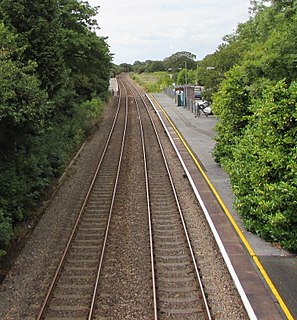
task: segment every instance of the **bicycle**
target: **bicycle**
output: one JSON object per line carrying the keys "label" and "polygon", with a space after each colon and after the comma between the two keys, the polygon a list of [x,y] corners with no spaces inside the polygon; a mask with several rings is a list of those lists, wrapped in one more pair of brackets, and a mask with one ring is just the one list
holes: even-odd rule
{"label": "bicycle", "polygon": [[200,117],[202,113],[207,117],[208,117],[208,111],[207,113],[204,109],[209,106],[207,105],[206,105],[203,103],[197,103],[196,108],[195,118],[196,117],[198,117],[196,116]]}

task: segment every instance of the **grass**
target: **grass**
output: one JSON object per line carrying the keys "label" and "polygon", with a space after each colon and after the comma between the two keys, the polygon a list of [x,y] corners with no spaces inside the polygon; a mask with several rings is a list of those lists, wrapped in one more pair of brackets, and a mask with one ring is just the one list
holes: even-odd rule
{"label": "grass", "polygon": [[134,80],[142,87],[143,87],[146,92],[160,92],[167,86],[168,86],[171,81],[167,72],[157,72],[153,73],[145,73],[137,74],[135,73],[130,77]]}

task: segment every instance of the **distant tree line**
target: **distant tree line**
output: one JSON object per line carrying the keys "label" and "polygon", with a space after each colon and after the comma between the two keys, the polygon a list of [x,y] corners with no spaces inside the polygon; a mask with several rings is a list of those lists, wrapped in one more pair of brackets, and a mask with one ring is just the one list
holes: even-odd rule
{"label": "distant tree line", "polygon": [[59,176],[72,153],[92,127],[102,108],[102,103],[108,96],[108,88],[112,57],[105,39],[96,35],[97,22],[94,18],[99,8],[93,8],[86,2],[75,0],[42,0],[38,1],[20,0],[16,1],[2,0],[0,4],[0,257],[9,246],[17,224],[27,219],[37,206],[43,194],[54,178]]}
{"label": "distant tree line", "polygon": [[125,72],[146,73],[150,73],[164,71],[173,72],[178,72],[182,69],[186,68],[190,70],[193,69],[195,70],[197,66],[197,62],[195,61],[196,57],[195,55],[189,52],[185,51],[180,51],[182,52],[177,52],[168,57],[163,60],[148,60],[143,62],[139,61],[135,61],[133,64],[123,63],[117,66],[117,73]]}

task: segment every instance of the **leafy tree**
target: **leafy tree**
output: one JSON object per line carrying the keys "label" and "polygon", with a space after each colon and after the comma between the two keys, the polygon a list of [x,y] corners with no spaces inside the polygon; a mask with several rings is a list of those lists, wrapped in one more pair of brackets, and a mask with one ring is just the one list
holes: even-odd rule
{"label": "leafy tree", "polygon": [[41,88],[46,90],[50,98],[59,94],[61,89],[65,84],[66,80],[64,63],[60,44],[62,41],[59,11],[56,0],[42,1],[36,1],[22,0],[18,1],[2,0],[0,8],[5,25],[9,27],[13,32],[18,33],[18,37],[19,45],[25,48],[21,58],[23,63],[26,64],[32,61],[36,62],[36,71],[41,82]]}
{"label": "leafy tree", "polygon": [[98,12],[99,7],[91,7],[87,1],[69,0],[59,0],[58,3],[60,10],[60,16],[61,20],[62,28],[76,31],[79,33],[83,33],[86,29],[91,30],[95,30],[99,28],[97,20],[94,18]]}
{"label": "leafy tree", "polygon": [[[232,149],[235,143],[237,137],[241,135],[242,130],[248,122],[247,114],[250,115],[249,105],[252,97],[262,98],[261,97],[268,84],[275,83],[279,80],[285,78],[288,83],[296,79],[296,55],[294,51],[297,44],[297,40],[295,24],[297,15],[287,18],[285,12],[276,12],[274,7],[268,7],[260,11],[256,16],[244,25],[240,25],[236,36],[237,40],[230,43],[231,48],[236,42],[240,47],[250,41],[241,57],[237,61],[242,65],[233,68],[230,72],[223,74],[226,78],[221,85],[218,94],[214,95],[214,103],[213,108],[219,119],[219,123],[217,127],[218,134],[216,147],[214,153],[216,158],[219,162],[224,160],[225,156],[232,158]],[[210,57],[214,60],[214,54]]]}
{"label": "leafy tree", "polygon": [[97,95],[104,99],[108,88],[111,65],[111,57],[107,43],[105,38],[96,36],[94,30],[98,27],[97,22],[94,18],[98,11],[98,7],[93,8],[86,2],[79,2],[75,0],[60,0],[59,4],[61,15],[62,33],[64,40],[62,44],[63,54],[66,65],[71,71],[71,76],[76,93],[79,99],[84,100],[88,100]]}
{"label": "leafy tree", "polygon": [[122,69],[122,72],[129,72],[133,71],[133,66],[130,64],[126,63],[122,63],[118,66]]}
{"label": "leafy tree", "polygon": [[145,63],[137,60],[137,62],[136,60],[133,64],[133,71],[140,74],[141,73],[145,72],[146,71],[146,67]]}
{"label": "leafy tree", "polygon": [[214,96],[213,109],[218,118],[216,144],[214,151],[215,158],[229,173],[236,200],[236,207],[248,229],[271,241],[279,242],[283,247],[297,252],[296,231],[296,146],[296,99],[297,95],[296,78],[296,22],[297,17],[296,2],[285,3],[281,1],[273,1],[270,7],[261,7],[247,23],[240,25],[230,45],[245,48],[234,66],[224,74],[224,79],[218,87],[218,91]]}
{"label": "leafy tree", "polygon": [[177,80],[177,84],[180,85],[186,85],[184,84],[191,85],[195,85],[196,81],[196,72],[193,70],[189,70],[183,69],[178,73]]}
{"label": "leafy tree", "polygon": [[218,134],[215,138],[217,142],[213,153],[216,160],[219,162],[223,163],[226,158],[228,159],[232,158],[232,151],[238,140],[242,135],[242,131],[246,126],[250,112],[248,108],[250,102],[249,91],[249,77],[242,66],[237,66],[230,70],[226,75],[226,80],[223,81],[219,91],[214,97],[212,108],[214,113],[218,115],[219,120],[215,128]]}
{"label": "leafy tree", "polygon": [[111,57],[105,38],[97,37],[94,31],[97,23],[93,16],[96,11],[85,2],[57,0],[31,2],[26,0],[14,2],[3,0],[0,4],[0,84],[0,255],[5,254],[12,237],[15,224],[27,218],[40,201],[44,192],[54,178],[59,176],[74,150],[78,147],[85,135],[93,128],[96,119],[102,110],[101,98],[106,98],[111,66]]}
{"label": "leafy tree", "polygon": [[234,149],[232,161],[225,163],[232,180],[233,189],[236,196],[236,209],[242,217],[247,228],[266,239],[278,242],[288,249],[297,251],[297,216],[296,212],[297,200],[297,143],[296,139],[297,133],[297,82],[292,83],[288,88],[283,80],[274,85],[270,85],[265,91],[263,98],[254,100],[250,107],[253,113],[249,118],[249,122]]}
{"label": "leafy tree", "polygon": [[11,220],[11,218],[4,213],[0,207],[0,257],[4,255],[5,255],[5,250],[2,249],[6,247],[7,247],[12,237],[13,230]]}
{"label": "leafy tree", "polygon": [[[13,223],[20,217],[19,210],[8,210],[9,204],[17,202],[17,197],[11,196],[11,190],[15,190],[17,194],[24,186],[20,181],[18,171],[12,173],[13,158],[20,145],[26,147],[26,138],[32,133],[36,134],[42,129],[44,120],[50,109],[47,98],[47,93],[40,89],[40,80],[36,77],[35,72],[36,63],[29,63],[26,65],[20,60],[25,48],[19,46],[18,37],[12,33],[5,27],[3,23],[0,23],[0,41],[1,45],[0,50],[0,192],[1,196],[0,203],[0,256],[4,254],[4,250],[9,244],[13,234]],[[5,182],[9,180],[9,187]]]}
{"label": "leafy tree", "polygon": [[156,61],[152,61],[149,63],[146,71],[149,72],[153,72],[164,71],[165,69],[165,67],[163,61],[159,61],[155,60]]}
{"label": "leafy tree", "polygon": [[175,53],[172,55],[164,59],[164,64],[167,70],[168,69],[176,70],[181,69],[187,67],[187,69],[195,69],[196,67],[196,61],[195,63],[196,56],[193,54],[189,52],[183,51]]}
{"label": "leafy tree", "polygon": [[20,61],[20,57],[25,49],[18,47],[18,37],[14,35],[0,22],[0,43],[2,43],[0,58],[0,151],[0,159],[7,150],[7,148],[13,146],[19,137],[23,138],[24,133],[31,132],[42,127],[44,119],[51,109],[50,105],[47,101],[47,96],[46,92],[40,89],[40,82],[34,73],[36,64],[32,63],[25,65]]}
{"label": "leafy tree", "polygon": [[[201,61],[197,62],[197,69],[196,82],[204,86],[205,88],[204,95],[206,99],[211,101],[213,96],[219,89],[221,83],[225,77],[225,73],[231,69],[232,67],[241,62],[246,51],[247,47],[245,42],[241,38],[237,32],[230,35],[226,35],[223,39],[224,43],[218,46],[218,49],[213,53],[208,55]],[[241,25],[238,25],[238,31],[241,27]]]}

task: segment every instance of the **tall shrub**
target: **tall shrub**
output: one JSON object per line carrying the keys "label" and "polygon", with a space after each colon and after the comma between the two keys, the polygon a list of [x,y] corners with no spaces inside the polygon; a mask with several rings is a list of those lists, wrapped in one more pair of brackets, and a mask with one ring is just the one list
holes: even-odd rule
{"label": "tall shrub", "polygon": [[280,243],[283,247],[297,252],[297,128],[297,82],[292,83],[288,88],[284,81],[280,81],[275,86],[271,85],[265,91],[263,99],[255,99],[251,105],[252,115],[241,137],[233,151],[232,161],[225,162],[225,166],[231,177],[232,187],[236,197],[236,209],[242,217],[247,228],[266,239]]}

